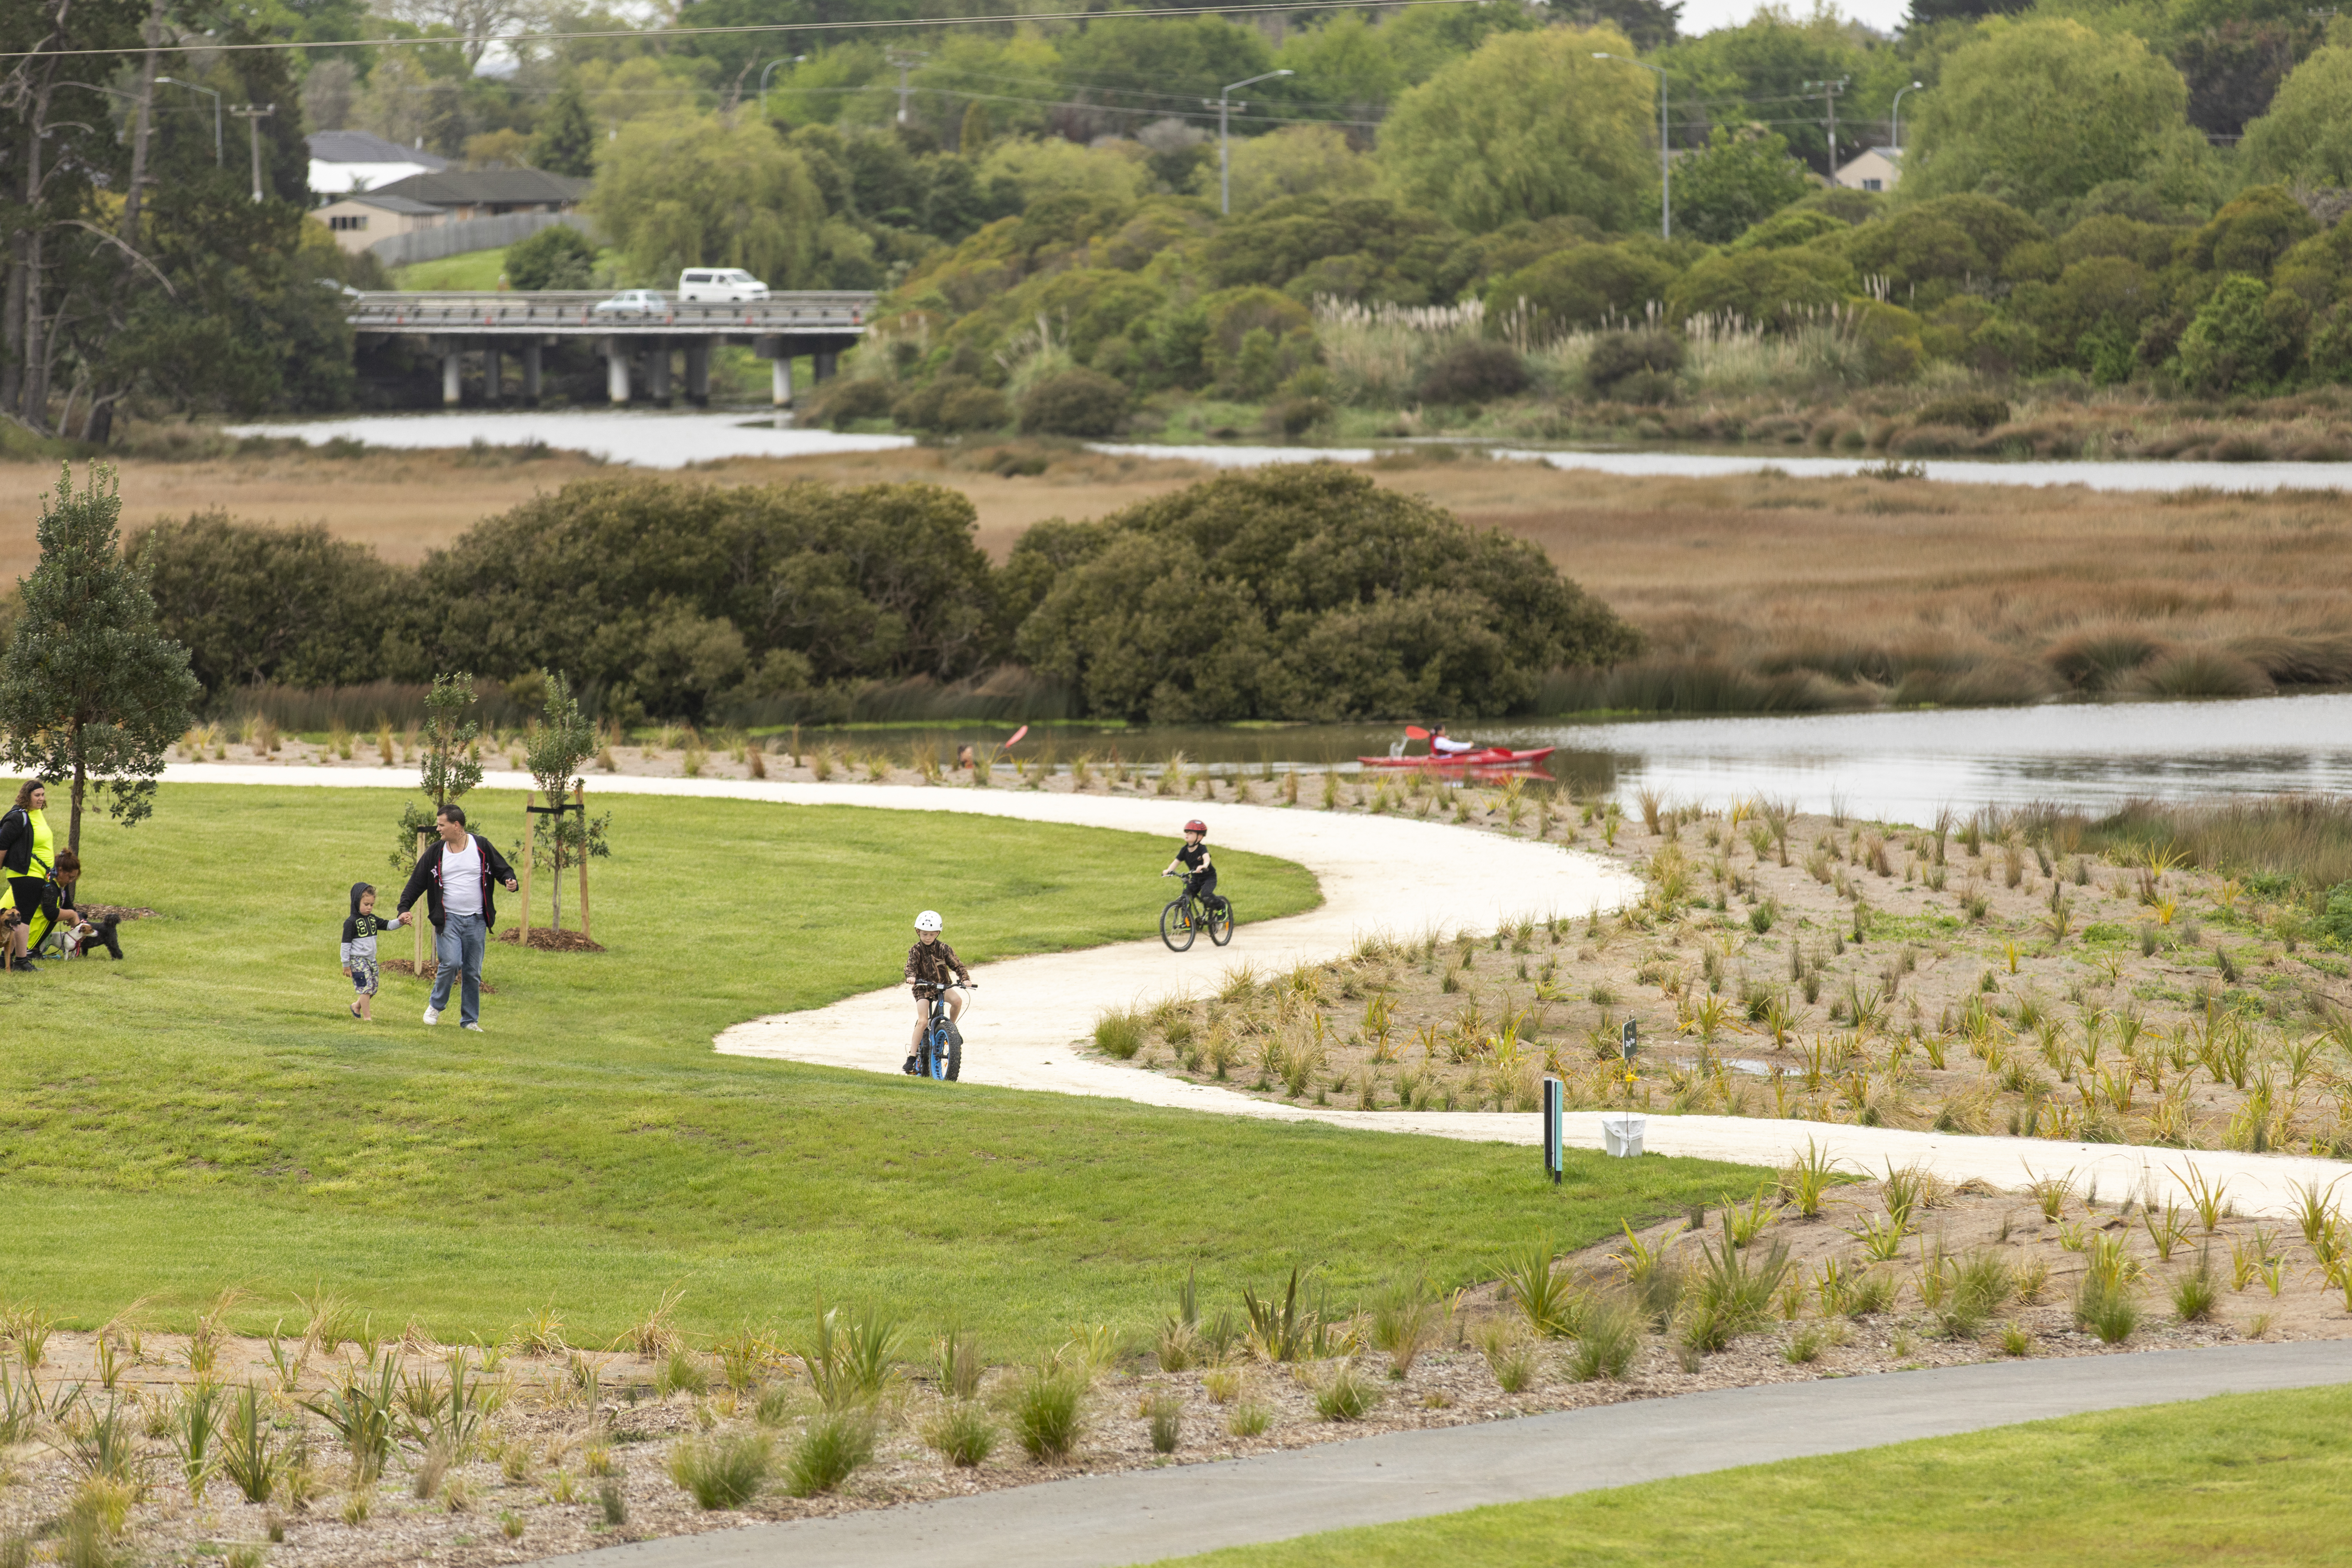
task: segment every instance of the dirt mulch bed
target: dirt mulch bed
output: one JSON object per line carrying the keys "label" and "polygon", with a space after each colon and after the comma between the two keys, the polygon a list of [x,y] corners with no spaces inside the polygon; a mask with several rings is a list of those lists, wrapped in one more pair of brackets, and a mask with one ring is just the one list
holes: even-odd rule
{"label": "dirt mulch bed", "polygon": [[79,910],[86,918],[95,921],[111,917],[122,921],[128,921],[150,918],[160,918],[157,911],[150,908],[117,906],[103,904],[88,904],[79,906]]}
{"label": "dirt mulch bed", "polygon": [[[528,946],[537,950],[572,952],[601,952],[607,950],[580,931],[535,927],[529,932]],[[519,942],[519,928],[510,928],[497,936],[496,941],[511,944]]]}

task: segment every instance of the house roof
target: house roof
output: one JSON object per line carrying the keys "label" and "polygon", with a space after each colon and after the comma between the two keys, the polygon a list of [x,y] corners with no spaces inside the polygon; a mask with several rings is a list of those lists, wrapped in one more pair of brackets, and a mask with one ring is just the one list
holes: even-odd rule
{"label": "house roof", "polygon": [[337,197],[330,205],[353,203],[396,214],[414,216],[442,216],[444,209],[432,204],[396,195],[388,195],[382,191],[352,192]]}
{"label": "house roof", "polygon": [[526,168],[476,171],[447,171],[412,175],[378,186],[375,195],[398,195],[442,207],[491,204],[510,205],[578,202],[587,195],[592,182]]}
{"label": "house roof", "polygon": [[310,158],[324,163],[410,163],[436,172],[447,169],[448,160],[419,148],[405,147],[367,132],[348,130],[328,130],[310,133],[306,139]]}

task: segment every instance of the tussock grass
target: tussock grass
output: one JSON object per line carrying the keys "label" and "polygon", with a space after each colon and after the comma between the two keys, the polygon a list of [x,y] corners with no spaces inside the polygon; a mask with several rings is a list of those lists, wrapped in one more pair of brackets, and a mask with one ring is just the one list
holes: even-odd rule
{"label": "tussock grass", "polygon": [[1058,1362],[1045,1358],[1025,1371],[1010,1392],[1008,1416],[1016,1440],[1034,1461],[1058,1464],[1074,1454],[1086,1426],[1087,1378]]}
{"label": "tussock grass", "polygon": [[970,1468],[982,1465],[995,1449],[1001,1431],[982,1408],[968,1399],[953,1401],[923,1429],[924,1442],[954,1468]]}
{"label": "tussock grass", "polygon": [[834,1491],[873,1458],[878,1439],[877,1419],[870,1408],[824,1411],[811,1417],[802,1435],[790,1449],[783,1468],[786,1489],[794,1497],[807,1498]]}
{"label": "tussock grass", "polygon": [[767,1478],[772,1460],[772,1445],[763,1433],[683,1438],[673,1447],[666,1468],[673,1481],[706,1511],[739,1508],[755,1495]]}

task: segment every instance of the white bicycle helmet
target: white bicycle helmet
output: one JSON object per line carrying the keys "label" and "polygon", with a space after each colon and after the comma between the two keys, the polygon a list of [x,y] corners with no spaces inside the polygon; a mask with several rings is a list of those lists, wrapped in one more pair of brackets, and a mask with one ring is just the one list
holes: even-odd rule
{"label": "white bicycle helmet", "polygon": [[942,919],[937,911],[927,910],[919,914],[915,921],[915,929],[919,931],[940,931],[943,925]]}

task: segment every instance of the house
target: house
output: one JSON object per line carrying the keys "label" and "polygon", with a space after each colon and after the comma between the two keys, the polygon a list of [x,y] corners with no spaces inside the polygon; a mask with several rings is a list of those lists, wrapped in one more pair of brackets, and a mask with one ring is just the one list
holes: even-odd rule
{"label": "house", "polygon": [[306,139],[310,153],[309,187],[315,195],[331,196],[375,188],[412,175],[446,170],[449,161],[420,148],[407,148],[363,131],[335,130],[312,132]]}
{"label": "house", "polygon": [[373,190],[373,195],[398,196],[429,205],[451,221],[518,214],[566,214],[578,211],[593,183],[524,167],[475,171],[448,170],[412,174]]}
{"label": "house", "polygon": [[1890,147],[1873,147],[1867,149],[1836,170],[1834,180],[1837,186],[1877,193],[1891,192],[1899,182],[1901,150]]}
{"label": "house", "polygon": [[446,219],[442,209],[413,198],[374,191],[359,191],[339,197],[314,210],[312,216],[328,226],[341,249],[353,253],[366,250],[386,238],[439,226]]}

